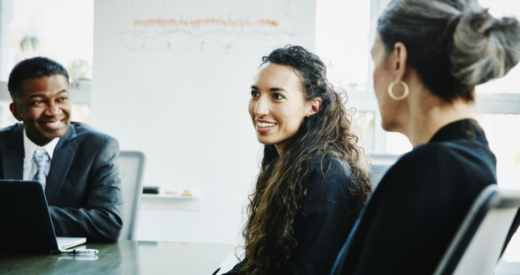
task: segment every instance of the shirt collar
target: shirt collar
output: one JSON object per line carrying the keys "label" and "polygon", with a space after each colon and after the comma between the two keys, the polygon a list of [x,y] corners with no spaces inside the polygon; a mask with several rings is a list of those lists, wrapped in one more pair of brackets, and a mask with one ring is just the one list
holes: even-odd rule
{"label": "shirt collar", "polygon": [[41,147],[37,145],[28,138],[26,134],[25,129],[23,129],[24,134],[23,135],[24,139],[24,143],[25,159],[32,159],[33,157],[34,152],[39,148],[45,148],[48,154],[50,159],[52,160],[54,151],[56,146],[60,139],[60,138],[57,137],[47,144]]}

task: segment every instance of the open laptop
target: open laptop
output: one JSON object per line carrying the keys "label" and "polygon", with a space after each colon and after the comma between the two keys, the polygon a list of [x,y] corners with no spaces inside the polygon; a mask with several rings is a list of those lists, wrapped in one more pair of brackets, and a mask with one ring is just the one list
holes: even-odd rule
{"label": "open laptop", "polygon": [[50,252],[64,250],[68,248],[82,244],[86,242],[86,238],[56,237],[53,225],[49,211],[46,198],[40,183],[33,181],[11,180],[0,180],[0,247],[2,251],[33,252]]}

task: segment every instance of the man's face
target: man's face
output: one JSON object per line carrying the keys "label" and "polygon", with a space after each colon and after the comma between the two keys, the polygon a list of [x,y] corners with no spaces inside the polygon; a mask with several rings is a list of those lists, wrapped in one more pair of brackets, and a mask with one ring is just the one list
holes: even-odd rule
{"label": "man's face", "polygon": [[69,101],[68,83],[65,77],[61,75],[53,75],[49,77],[44,77],[26,80],[23,84],[17,102],[11,103],[10,109],[14,117],[19,121],[23,121],[27,137],[36,144],[40,146],[44,146],[55,138],[64,136],[70,124],[69,120],[70,116],[71,105]]}

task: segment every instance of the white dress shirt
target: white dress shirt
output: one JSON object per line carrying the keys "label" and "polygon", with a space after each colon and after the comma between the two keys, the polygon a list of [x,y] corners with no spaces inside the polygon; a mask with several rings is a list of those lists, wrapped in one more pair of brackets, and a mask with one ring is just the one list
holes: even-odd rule
{"label": "white dress shirt", "polygon": [[35,144],[28,138],[24,128],[23,132],[24,142],[24,153],[25,151],[24,161],[23,180],[33,180],[38,171],[37,163],[34,160],[33,156],[35,151],[39,148],[44,148],[47,152],[51,161],[51,163],[47,167],[45,174],[47,176],[50,170],[50,166],[52,165],[52,160],[54,151],[57,144],[60,138],[56,138],[47,144],[45,146],[41,147]]}

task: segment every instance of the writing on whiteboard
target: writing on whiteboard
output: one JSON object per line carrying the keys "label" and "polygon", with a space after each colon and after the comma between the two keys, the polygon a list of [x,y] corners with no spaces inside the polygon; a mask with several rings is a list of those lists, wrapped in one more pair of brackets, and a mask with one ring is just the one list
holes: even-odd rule
{"label": "writing on whiteboard", "polygon": [[117,32],[124,47],[134,51],[211,52],[246,52],[261,49],[268,51],[279,45],[280,41],[288,41],[297,35],[296,25],[292,16],[262,15],[253,16],[249,14],[222,14],[202,16],[182,14],[166,18],[156,17],[135,17],[125,23],[121,30]]}
{"label": "writing on whiteboard", "polygon": [[253,21],[248,19],[244,19],[226,20],[214,18],[208,18],[206,19],[183,20],[169,19],[156,19],[134,20],[134,26],[139,27],[161,27],[165,28],[170,27],[176,27],[185,26],[195,28],[200,28],[204,26],[213,26],[234,27],[245,28],[243,27],[263,26],[267,26],[276,27],[280,24],[275,20],[261,19]]}

